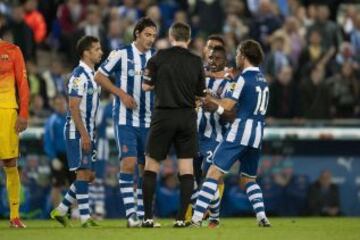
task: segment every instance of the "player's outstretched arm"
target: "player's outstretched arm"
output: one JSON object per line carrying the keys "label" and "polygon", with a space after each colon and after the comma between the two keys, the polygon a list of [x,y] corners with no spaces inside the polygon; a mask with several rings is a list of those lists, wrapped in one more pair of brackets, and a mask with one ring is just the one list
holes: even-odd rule
{"label": "player's outstretched arm", "polygon": [[[206,111],[212,112],[216,112],[220,115],[222,119],[229,122],[233,122],[236,117],[236,115],[235,106],[236,102],[230,99],[218,99],[208,95],[203,101],[202,108]],[[220,104],[222,103],[225,107],[224,107]],[[228,101],[223,101],[225,100],[230,100]]]}
{"label": "player's outstretched arm", "polygon": [[111,81],[111,80],[99,71],[97,71],[95,75],[94,80],[102,87],[111,93],[119,97],[123,103],[124,103],[127,108],[133,109],[137,107],[135,100],[124,91],[120,88],[116,87]]}

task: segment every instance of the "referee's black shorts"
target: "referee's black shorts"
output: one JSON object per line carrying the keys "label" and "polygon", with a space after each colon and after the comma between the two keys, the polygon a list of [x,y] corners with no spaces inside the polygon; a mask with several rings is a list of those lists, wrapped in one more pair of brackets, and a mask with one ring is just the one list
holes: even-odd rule
{"label": "referee's black shorts", "polygon": [[164,160],[168,154],[171,144],[175,147],[177,158],[194,158],[196,155],[198,150],[197,131],[196,118],[197,120],[196,110],[189,108],[186,109],[156,109],[153,114],[147,142],[146,152],[148,156],[158,161]]}

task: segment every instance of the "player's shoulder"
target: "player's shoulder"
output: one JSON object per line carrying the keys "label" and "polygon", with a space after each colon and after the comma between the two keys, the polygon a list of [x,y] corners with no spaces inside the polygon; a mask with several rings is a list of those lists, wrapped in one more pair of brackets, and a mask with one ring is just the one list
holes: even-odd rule
{"label": "player's shoulder", "polygon": [[0,41],[0,46],[2,49],[11,50],[16,50],[21,49],[18,46],[10,42],[6,41]]}

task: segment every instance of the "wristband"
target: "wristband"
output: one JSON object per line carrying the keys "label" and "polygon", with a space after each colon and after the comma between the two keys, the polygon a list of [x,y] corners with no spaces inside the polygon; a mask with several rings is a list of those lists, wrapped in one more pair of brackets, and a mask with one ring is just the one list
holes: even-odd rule
{"label": "wristband", "polygon": [[224,108],[223,107],[219,105],[216,111],[219,115],[222,115],[224,111]]}

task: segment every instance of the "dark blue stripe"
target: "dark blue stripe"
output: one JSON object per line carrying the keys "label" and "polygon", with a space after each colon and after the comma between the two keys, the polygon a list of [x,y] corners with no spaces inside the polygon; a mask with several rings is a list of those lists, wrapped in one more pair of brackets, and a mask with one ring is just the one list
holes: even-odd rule
{"label": "dark blue stripe", "polygon": [[[91,137],[92,133],[90,127],[91,114],[92,108],[92,100],[94,92],[94,88],[92,83],[91,80],[90,76],[85,72],[84,73],[88,79],[87,84],[87,86],[85,92],[86,90],[86,116],[85,120],[86,124],[86,128],[88,132],[88,133]],[[90,92],[91,94],[88,93]]]}
{"label": "dark blue stripe", "polygon": [[215,183],[217,186],[218,182],[217,180],[211,178],[207,178],[205,181],[205,182],[214,183]]}
{"label": "dark blue stripe", "polygon": [[69,189],[68,193],[71,197],[76,199],[76,193],[70,190]]}
{"label": "dark blue stripe", "polygon": [[[121,102],[119,97],[117,96],[116,95],[114,99],[113,112],[114,125],[115,127],[118,125],[119,119],[120,106]],[[116,87],[121,88],[121,68],[120,66],[119,70],[115,71],[115,83]],[[121,58],[119,62],[119,63],[121,67]]]}
{"label": "dark blue stripe", "polygon": [[70,207],[72,205],[68,200],[64,198],[62,202],[65,206]]}
{"label": "dark blue stripe", "polygon": [[257,213],[266,211],[265,210],[265,208],[263,207],[257,207],[259,208],[255,208],[254,211]]}
{"label": "dark blue stripe", "polygon": [[248,193],[249,196],[257,193],[262,193],[261,190],[262,189],[255,189],[249,192]]}
{"label": "dark blue stripe", "polygon": [[[133,97],[134,85],[134,76],[135,72],[134,59],[132,46],[130,44],[130,46],[126,48],[127,54],[127,59],[128,57],[127,64],[127,94]],[[126,115],[127,125],[131,125],[132,127],[133,121],[133,113],[132,109],[127,109],[126,111]]]}
{"label": "dark blue stripe", "polygon": [[201,195],[200,194],[197,200],[204,202],[208,204],[210,203],[211,199],[209,199]]}
{"label": "dark blue stripe", "polygon": [[123,193],[121,194],[123,198],[129,197],[133,197],[134,199],[134,195],[133,192],[126,192],[128,193]]}
{"label": "dark blue stripe", "polygon": [[119,180],[126,181],[132,181],[133,183],[133,174],[121,173],[120,172]]}
{"label": "dark blue stripe", "polygon": [[77,199],[77,201],[78,205],[83,204],[85,204],[89,202],[89,198],[86,198],[82,199]]}
{"label": "dark blue stripe", "polygon": [[210,78],[208,82],[208,86],[207,87],[208,89],[212,89],[215,81],[215,78]]}
{"label": "dark blue stripe", "polygon": [[88,215],[89,213],[89,209],[80,209],[79,213],[80,211],[80,215]]}
{"label": "dark blue stripe", "polygon": [[[142,91],[142,89],[141,88],[140,95],[140,106],[137,107],[140,107],[139,115],[140,127],[145,127],[145,122],[146,104],[146,92]],[[140,55],[141,63],[141,68],[142,74],[144,70],[146,65],[146,54],[142,54]],[[141,77],[141,82],[143,82],[143,73]]]}
{"label": "dark blue stripe", "polygon": [[208,210],[200,206],[196,205],[196,206],[195,210],[199,212],[205,213],[206,210]]}

